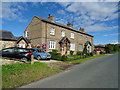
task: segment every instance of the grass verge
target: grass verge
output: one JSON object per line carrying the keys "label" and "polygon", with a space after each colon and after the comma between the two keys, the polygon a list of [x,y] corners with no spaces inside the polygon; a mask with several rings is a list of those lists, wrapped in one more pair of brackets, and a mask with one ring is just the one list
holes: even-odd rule
{"label": "grass verge", "polygon": [[50,66],[49,68],[47,64],[38,62],[36,62],[33,64],[25,63],[21,64],[5,65],[2,66],[2,88],[12,88],[22,85],[26,83],[32,82],[32,81],[40,79],[46,77],[55,73],[61,70],[58,68],[52,68],[51,70]]}
{"label": "grass verge", "polygon": [[77,60],[65,61],[65,63],[69,63],[73,64],[77,63],[81,63],[81,62],[93,59],[100,57],[106,56],[108,55],[103,54],[102,55],[98,55],[89,57],[82,59]]}

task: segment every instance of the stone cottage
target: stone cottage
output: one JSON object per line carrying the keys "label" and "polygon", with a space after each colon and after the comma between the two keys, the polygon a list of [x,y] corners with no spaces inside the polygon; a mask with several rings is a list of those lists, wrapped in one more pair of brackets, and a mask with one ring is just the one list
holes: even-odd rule
{"label": "stone cottage", "polygon": [[26,38],[22,37],[15,37],[12,33],[11,31],[0,30],[0,50],[4,48],[13,47],[17,47],[15,46],[20,47],[27,48],[31,48],[30,40]]}
{"label": "stone cottage", "polygon": [[71,50],[74,51],[74,55],[77,51],[83,51],[84,47],[87,47],[88,52],[92,52],[94,48],[93,40],[93,36],[88,34],[84,32],[84,28],[81,28],[78,30],[72,28],[72,24],[68,22],[68,24],[66,25],[61,24],[54,21],[54,16],[50,16],[49,14],[48,19],[43,18],[38,16],[34,16],[31,21],[29,25],[27,27],[24,32],[24,37],[26,37],[31,40],[31,44],[34,46],[37,46],[39,44],[42,46],[44,43],[46,46],[45,48],[47,52],[49,52],[53,49],[57,49],[58,51],[64,55],[65,54],[69,54],[70,49]]}

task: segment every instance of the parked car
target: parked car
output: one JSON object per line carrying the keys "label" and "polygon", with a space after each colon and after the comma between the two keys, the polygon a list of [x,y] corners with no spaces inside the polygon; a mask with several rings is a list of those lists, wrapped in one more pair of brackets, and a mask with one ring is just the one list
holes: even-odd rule
{"label": "parked car", "polygon": [[0,52],[2,56],[2,57],[6,57],[20,59],[22,61],[27,62],[25,61],[30,61],[31,59],[31,55],[33,55],[31,51],[30,50],[26,48],[14,47],[9,47],[11,48],[6,48],[1,50]]}
{"label": "parked car", "polygon": [[44,50],[36,48],[31,48],[30,50],[32,51],[34,58],[38,60],[45,59],[51,59],[51,54],[45,52]]}

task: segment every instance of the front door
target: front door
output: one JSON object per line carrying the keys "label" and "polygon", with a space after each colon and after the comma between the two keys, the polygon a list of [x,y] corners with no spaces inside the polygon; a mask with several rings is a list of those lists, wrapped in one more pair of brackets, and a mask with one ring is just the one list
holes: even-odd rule
{"label": "front door", "polygon": [[68,54],[70,47],[70,41],[66,36],[62,38],[61,38],[60,42],[59,40],[61,54],[64,55],[68,55]]}

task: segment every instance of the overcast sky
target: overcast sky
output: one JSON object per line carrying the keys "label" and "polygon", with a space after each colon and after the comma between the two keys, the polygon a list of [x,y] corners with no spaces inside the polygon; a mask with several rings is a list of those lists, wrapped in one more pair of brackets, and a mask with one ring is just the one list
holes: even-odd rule
{"label": "overcast sky", "polygon": [[73,23],[73,28],[75,29],[79,29],[80,27],[85,28],[85,32],[94,36],[94,43],[96,44],[100,44],[117,43],[118,41],[118,36],[120,33],[118,33],[118,12],[119,14],[118,6],[118,2],[69,2],[69,0],[68,0],[65,2],[47,2],[47,0],[43,2],[2,2],[2,8],[0,8],[1,11],[2,9],[2,14],[0,15],[0,19],[2,19],[2,30],[12,31],[12,33],[16,36],[22,36],[24,32],[24,31],[30,22],[32,18],[36,15],[41,17],[46,18],[48,17],[48,14],[55,16],[55,21],[57,22],[66,25],[68,21],[69,22]]}

